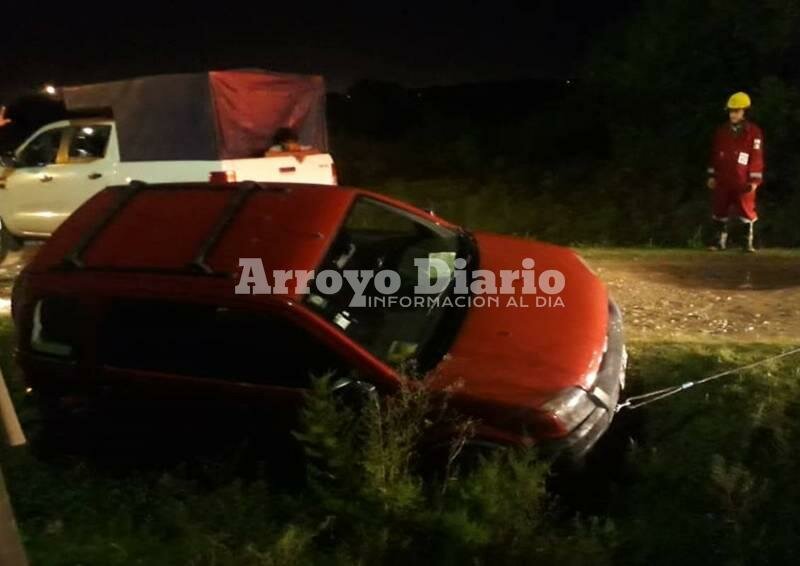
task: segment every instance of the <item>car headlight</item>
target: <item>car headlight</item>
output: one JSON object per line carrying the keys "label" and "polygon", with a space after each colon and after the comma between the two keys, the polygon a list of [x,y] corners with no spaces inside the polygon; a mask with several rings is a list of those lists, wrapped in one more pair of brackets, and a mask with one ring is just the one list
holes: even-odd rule
{"label": "car headlight", "polygon": [[596,406],[585,390],[578,388],[570,388],[562,392],[557,396],[543,405],[542,409],[556,418],[567,431],[571,431],[581,424],[594,410]]}
{"label": "car headlight", "polygon": [[608,351],[609,341],[607,336],[606,336],[603,343],[602,351],[596,354],[596,360],[593,364],[597,366],[596,369],[591,370],[584,375],[581,385],[586,391],[591,391],[595,384],[602,368],[604,358]]}

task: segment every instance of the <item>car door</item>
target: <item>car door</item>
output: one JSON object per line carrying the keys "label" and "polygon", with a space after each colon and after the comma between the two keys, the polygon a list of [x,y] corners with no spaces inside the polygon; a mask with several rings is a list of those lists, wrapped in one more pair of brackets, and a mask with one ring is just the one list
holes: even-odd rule
{"label": "car door", "polygon": [[212,403],[219,409],[253,408],[266,428],[286,431],[294,426],[301,405],[314,377],[329,375],[348,377],[354,373],[353,367],[336,352],[290,320],[278,315],[209,305],[136,299],[114,301],[100,321],[98,333],[98,361],[103,370],[103,382],[123,397],[195,402],[195,407]]}
{"label": "car door", "polygon": [[59,183],[63,173],[63,146],[67,126],[62,124],[49,126],[34,134],[16,153],[16,168],[6,176],[3,194],[2,219],[13,234],[32,236],[49,235],[60,222],[60,211],[63,207],[60,202]]}
{"label": "car door", "polygon": [[113,127],[110,123],[82,123],[69,126],[65,134],[65,165],[62,169],[58,187],[60,192],[59,205],[59,222],[64,220],[92,196],[113,182],[113,171],[116,160],[109,150]]}

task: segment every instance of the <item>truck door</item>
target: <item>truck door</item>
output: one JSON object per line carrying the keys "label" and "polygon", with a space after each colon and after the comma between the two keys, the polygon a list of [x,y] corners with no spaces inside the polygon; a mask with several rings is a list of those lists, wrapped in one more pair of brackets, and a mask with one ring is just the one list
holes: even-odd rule
{"label": "truck door", "polygon": [[59,190],[61,194],[59,201],[59,223],[64,220],[93,195],[114,182],[114,170],[117,159],[111,154],[116,152],[111,146],[112,124],[88,124],[84,123],[68,127],[65,137],[65,163],[59,181]]}
{"label": "truck door", "polygon": [[62,207],[60,203],[59,183],[64,166],[61,162],[62,148],[67,127],[63,125],[53,125],[38,132],[18,150],[16,156],[17,164],[15,168],[5,179],[5,188],[2,195],[2,219],[13,234],[21,235],[49,235],[60,222],[58,212]]}

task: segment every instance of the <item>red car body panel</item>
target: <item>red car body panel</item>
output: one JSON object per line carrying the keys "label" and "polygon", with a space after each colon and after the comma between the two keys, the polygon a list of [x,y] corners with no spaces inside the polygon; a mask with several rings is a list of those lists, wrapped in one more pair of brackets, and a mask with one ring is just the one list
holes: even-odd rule
{"label": "red car body panel", "polygon": [[509,306],[501,301],[500,305],[470,309],[458,335],[446,358],[436,369],[437,381],[444,384],[461,380],[466,392],[477,397],[507,404],[523,402],[537,406],[552,398],[554,393],[568,387],[584,386],[588,376],[597,371],[601,361],[608,320],[607,297],[603,285],[575,255],[559,247],[516,238],[476,233],[480,255],[480,268],[496,272],[520,265],[523,259],[532,258],[545,269],[559,269],[565,276],[567,285],[559,295],[564,301],[564,307],[536,307],[536,296],[546,303],[550,298],[543,294],[525,296],[518,290],[513,296],[528,307]]}
{"label": "red car body panel", "polygon": [[[98,322],[111,300],[121,297],[201,303],[273,313],[302,328],[345,359],[384,392],[395,390],[405,378],[348,337],[342,330],[305,306],[295,292],[285,295],[238,295],[233,292],[239,273],[239,257],[261,258],[267,273],[274,269],[316,270],[354,201],[364,195],[451,229],[456,226],[429,213],[381,195],[355,189],[294,185],[289,189],[274,185],[262,185],[226,228],[205,260],[214,271],[232,276],[200,277],[184,271],[228,204],[234,185],[185,184],[158,186],[137,196],[109,222],[101,224],[117,198],[113,188],[100,192],[66,220],[19,277],[14,293],[13,310],[18,329],[19,359],[26,377],[35,389],[66,383],[102,383],[126,381],[157,392],[159,396],[235,397],[271,399],[270,403],[292,405],[302,397],[298,391],[243,383],[203,383],[198,378],[103,367],[96,353]],[[447,354],[429,374],[432,389],[451,391],[453,403],[483,420],[481,435],[496,442],[529,444],[537,439],[561,437],[568,433],[540,406],[568,388],[588,388],[601,366],[609,323],[609,299],[603,284],[571,250],[523,239],[480,233],[476,234],[480,270],[520,269],[523,258],[535,258],[537,273],[554,268],[565,274],[566,286],[560,294],[563,307],[536,308],[536,295],[516,298],[530,304],[529,309],[510,306],[470,308]],[[80,360],[72,365],[45,359],[30,350],[33,306],[47,296],[79,297],[84,308],[75,328],[84,347]],[[64,269],[60,267],[90,231],[97,233],[82,255],[82,269]]]}
{"label": "red car body panel", "polygon": [[[157,192],[145,192],[133,199],[109,225],[100,232],[82,258],[86,267],[135,271],[136,269],[159,270],[180,269],[190,262],[230,200],[230,190],[224,185],[188,184]],[[332,187],[323,198],[314,190],[294,190],[290,193],[277,189],[255,193],[221,236],[208,257],[207,263],[215,271],[233,273],[238,272],[239,258],[256,257],[261,259],[268,274],[274,269],[295,270],[314,270],[318,265],[357,193]],[[46,269],[58,264],[79,239],[111,205],[105,193],[100,193],[72,216],[70,221],[34,260],[30,267],[31,271]],[[190,191],[194,198],[186,199]]]}

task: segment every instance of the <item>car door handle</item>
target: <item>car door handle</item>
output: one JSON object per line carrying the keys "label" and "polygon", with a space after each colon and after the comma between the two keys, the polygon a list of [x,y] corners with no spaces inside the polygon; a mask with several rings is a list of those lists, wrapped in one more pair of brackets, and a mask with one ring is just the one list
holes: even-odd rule
{"label": "car door handle", "polygon": [[88,177],[90,180],[94,180],[98,179],[102,177],[102,174],[100,173],[95,172],[88,175]]}
{"label": "car door handle", "polygon": [[40,181],[44,183],[45,182],[49,182],[53,180],[53,177],[49,175],[45,174],[42,174],[40,177]]}

